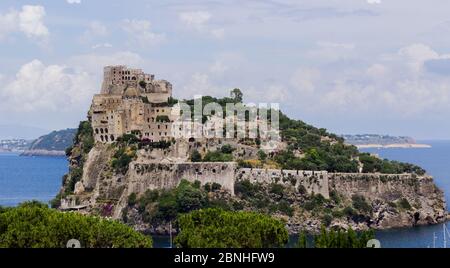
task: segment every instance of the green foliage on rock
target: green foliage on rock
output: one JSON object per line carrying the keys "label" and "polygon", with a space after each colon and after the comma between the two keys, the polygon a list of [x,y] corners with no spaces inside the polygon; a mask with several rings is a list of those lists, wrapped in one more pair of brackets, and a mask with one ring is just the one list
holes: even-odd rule
{"label": "green foliage on rock", "polygon": [[228,162],[233,161],[233,157],[232,154],[226,153],[221,152],[223,151],[210,151],[206,153],[206,154],[203,158],[203,162]]}
{"label": "green foliage on rock", "polygon": [[86,216],[76,213],[65,213],[50,209],[46,205],[35,202],[25,203],[15,208],[9,208],[4,210],[0,210],[0,248],[64,248],[70,239],[76,239],[80,241],[82,247],[89,248],[147,248],[152,247],[152,239],[133,230],[132,228],[118,222],[98,218],[90,216]]}
{"label": "green foliage on rock", "polygon": [[353,208],[354,208],[359,211],[366,214],[371,212],[372,208],[370,204],[368,203],[367,202],[364,196],[360,195],[354,195],[352,196]]}
{"label": "green foliage on rock", "polygon": [[191,154],[190,158],[191,160],[191,162],[200,162],[202,161],[202,157],[200,153],[199,154],[198,150],[194,150]]}
{"label": "green foliage on rock", "polygon": [[387,174],[414,173],[420,175],[424,175],[426,171],[420,167],[412,164],[395,161],[391,161],[386,159],[381,159],[377,157],[371,155],[367,153],[361,153],[359,156],[359,160],[363,165],[363,173],[373,173],[377,172]]}
{"label": "green foliage on rock", "polygon": [[[208,196],[208,192],[220,191],[221,185],[216,183],[208,184],[201,188],[199,183],[192,183],[186,180],[182,180],[176,188],[167,190],[149,190],[145,192],[143,196],[137,199],[136,203],[143,216],[144,221],[153,224],[158,224],[175,220],[178,214],[209,207],[230,207],[220,200],[210,199]],[[134,206],[134,204],[129,204],[130,206]]]}
{"label": "green foliage on rock", "polygon": [[182,215],[178,218],[178,224],[180,228],[180,233],[175,239],[176,247],[189,248],[270,248],[283,247],[287,243],[288,237],[288,233],[283,222],[262,214],[253,212],[232,212],[219,209],[205,209],[192,212],[188,214]]}
{"label": "green foliage on rock", "polygon": [[79,125],[77,133],[75,136],[74,144],[78,144],[81,146],[82,150],[85,154],[89,153],[92,148],[93,148],[95,141],[94,142],[93,130],[90,122],[88,121],[81,121]]}

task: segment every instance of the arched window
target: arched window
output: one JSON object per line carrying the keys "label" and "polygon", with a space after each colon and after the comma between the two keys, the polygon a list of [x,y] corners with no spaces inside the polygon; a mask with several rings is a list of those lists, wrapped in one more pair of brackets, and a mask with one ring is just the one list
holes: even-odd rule
{"label": "arched window", "polygon": [[105,139],[107,143],[109,140],[108,135],[105,135]]}
{"label": "arched window", "polygon": [[100,128],[100,133],[103,134],[104,132],[103,128]]}
{"label": "arched window", "polygon": [[114,141],[115,140],[114,135],[111,135],[110,137],[111,141]]}
{"label": "arched window", "polygon": [[99,129],[97,127],[95,130],[96,135],[97,134],[99,134]]}
{"label": "arched window", "polygon": [[105,129],[105,133],[107,134],[108,133],[108,129],[106,127]]}
{"label": "arched window", "polygon": [[103,143],[104,139],[103,135],[100,136],[100,137],[100,138]]}

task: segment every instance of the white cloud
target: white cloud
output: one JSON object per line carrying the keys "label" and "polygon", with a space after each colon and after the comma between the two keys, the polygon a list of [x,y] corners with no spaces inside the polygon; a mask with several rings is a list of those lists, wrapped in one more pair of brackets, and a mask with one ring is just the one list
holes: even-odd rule
{"label": "white cloud", "polygon": [[11,10],[5,14],[0,14],[0,39],[6,36],[11,33],[17,32],[21,32],[25,34],[28,38],[36,38],[41,40],[46,38],[49,36],[49,32],[48,28],[44,25],[44,18],[46,14],[44,6],[35,5],[37,6],[28,5],[24,5],[20,12],[15,10]]}
{"label": "white cloud", "polygon": [[103,73],[103,67],[109,65],[126,65],[136,67],[142,66],[144,61],[140,55],[133,52],[127,51],[118,51],[120,52],[108,53],[94,53],[79,55],[72,57],[69,61],[69,65],[74,67],[78,70],[85,71],[91,74],[95,74],[99,77],[102,77]]}
{"label": "white cloud", "polygon": [[212,15],[208,12],[204,11],[193,11],[191,12],[183,12],[179,14],[179,19],[189,27],[191,27],[199,31],[205,30],[207,22],[211,19]]}
{"label": "white cloud", "polygon": [[69,4],[81,4],[81,0],[67,0],[65,1]]}
{"label": "white cloud", "polygon": [[296,70],[292,76],[291,79],[291,84],[298,93],[305,94],[313,93],[315,89],[315,85],[316,81],[320,78],[320,71],[316,69],[310,68],[301,68],[297,70]]}
{"label": "white cloud", "polygon": [[381,4],[381,0],[367,0],[367,3],[370,4]]}
{"label": "white cloud", "polygon": [[191,98],[195,95],[215,95],[219,94],[220,96],[223,95],[221,91],[217,86],[213,85],[208,74],[202,73],[194,73],[191,77],[189,81],[184,85],[180,95],[184,98]]}
{"label": "white cloud", "polygon": [[87,28],[80,38],[80,41],[84,43],[88,43],[100,38],[104,37],[108,35],[108,30],[106,26],[102,22],[98,21],[94,21],[90,22]]}
{"label": "white cloud", "polygon": [[21,113],[25,112],[64,111],[74,109],[78,111],[86,105],[92,96],[97,90],[90,76],[85,72],[73,72],[65,66],[57,65],[46,65],[38,60],[34,60],[24,65],[23,65],[17,73],[15,78],[0,89],[1,102],[0,109],[7,111],[15,111]]}
{"label": "white cloud", "polygon": [[348,58],[354,57],[354,52],[356,45],[352,43],[339,43],[333,42],[321,41],[316,43],[316,47],[306,53],[307,57],[315,61],[321,61],[330,62]]}
{"label": "white cloud", "polygon": [[431,59],[436,59],[440,58],[439,54],[428,46],[421,44],[415,44],[399,49],[398,55],[406,59],[409,65],[414,72],[419,72],[422,70],[424,62]]}
{"label": "white cloud", "polygon": [[223,39],[225,35],[225,29],[221,28],[217,28],[210,26],[210,21],[212,16],[209,12],[205,11],[191,11],[187,12],[183,12],[179,13],[179,19],[186,27],[199,33],[205,33],[217,39]]}
{"label": "white cloud", "polygon": [[138,20],[132,19],[134,20],[125,19],[122,24],[122,29],[132,37],[133,41],[133,46],[135,42],[136,43],[144,47],[150,45],[157,45],[166,40],[165,34],[160,34],[152,32],[152,27],[150,21],[146,20]]}
{"label": "white cloud", "polygon": [[91,22],[88,28],[87,32],[90,34],[98,36],[104,36],[108,34],[108,31],[106,26],[102,23],[98,21],[95,21]]}
{"label": "white cloud", "polygon": [[388,70],[387,69],[384,65],[380,64],[372,64],[366,71],[366,75],[374,79],[382,79],[386,75]]}
{"label": "white cloud", "polygon": [[107,48],[112,48],[113,46],[112,44],[108,43],[98,43],[100,44],[96,44],[92,46],[92,49]]}

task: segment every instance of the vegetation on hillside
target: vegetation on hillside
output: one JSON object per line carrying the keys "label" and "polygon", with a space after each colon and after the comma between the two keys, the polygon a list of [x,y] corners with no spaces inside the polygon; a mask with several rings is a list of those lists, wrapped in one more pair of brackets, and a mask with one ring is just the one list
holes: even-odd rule
{"label": "vegetation on hillside", "polygon": [[[414,173],[422,176],[426,171],[416,165],[380,159],[374,156],[359,152],[355,146],[345,144],[343,138],[329,132],[323,128],[317,128],[300,120],[293,120],[280,111],[268,110],[268,118],[269,122],[271,118],[271,113],[279,112],[279,124],[282,141],[289,146],[283,151],[264,157],[264,160],[274,161],[281,169],[304,170],[326,170],[330,172],[338,172],[355,173],[360,171],[359,168],[362,167],[362,172],[367,173],[378,172],[387,174]],[[217,103],[222,107],[225,117],[225,109],[227,103],[242,105],[243,95],[240,89],[233,89],[230,94],[230,97],[218,98],[207,96],[202,96],[202,109],[209,103]],[[184,100],[191,108],[191,116],[193,116],[195,100]],[[219,161],[223,161],[223,156],[218,153],[214,153],[210,158]],[[241,165],[248,167],[258,167],[249,162],[240,161]],[[258,137],[254,146],[260,146],[260,141]],[[206,117],[203,117],[202,121],[206,122]],[[194,158],[197,162],[199,158]]]}
{"label": "vegetation on hillside", "polygon": [[83,172],[84,164],[87,158],[88,154],[94,146],[95,142],[93,134],[93,130],[90,121],[81,121],[73,140],[73,146],[67,148],[66,153],[67,157],[70,157],[72,162],[69,168],[68,174],[64,175],[62,185],[63,185],[63,189],[54,199],[50,201],[51,206],[55,208],[59,207],[61,198],[70,194],[74,191],[76,183],[81,180]]}
{"label": "vegetation on hillside", "polygon": [[54,131],[46,135],[40,137],[34,141],[30,146],[29,150],[47,150],[60,151],[64,151],[73,145],[74,140],[77,130],[75,129],[64,129],[66,130]]}
{"label": "vegetation on hillside", "polygon": [[152,239],[133,230],[132,228],[118,222],[91,216],[87,216],[76,213],[65,213],[50,209],[46,205],[36,202],[30,202],[22,204],[15,208],[10,208],[0,209],[0,248],[65,248],[69,240],[76,239],[80,242],[82,247],[87,248],[147,248],[152,247]]}
{"label": "vegetation on hillside", "polygon": [[[141,213],[144,221],[153,225],[164,223],[175,220],[179,214],[188,212],[204,208],[218,207],[220,208],[231,209],[229,202],[219,196],[219,192],[221,189],[221,185],[216,183],[209,183],[201,187],[199,181],[192,183],[183,179],[176,188],[168,190],[147,190],[144,195],[139,198],[134,193],[129,196],[127,209],[135,208]],[[126,211],[125,211],[123,221],[129,222]],[[215,192],[219,197],[214,197]]]}
{"label": "vegetation on hillside", "polygon": [[228,145],[224,145],[219,149],[221,150],[212,151],[208,151],[202,158],[202,155],[197,151],[199,150],[194,150],[191,154],[190,158],[192,162],[230,162],[234,160],[233,156],[232,154],[234,150],[231,146],[227,144]]}
{"label": "vegetation on hillside", "polygon": [[178,224],[180,232],[175,239],[175,243],[177,247],[188,248],[269,248],[284,247],[288,240],[288,233],[284,223],[269,216],[253,212],[234,212],[217,209],[204,209],[181,215],[178,219]]}

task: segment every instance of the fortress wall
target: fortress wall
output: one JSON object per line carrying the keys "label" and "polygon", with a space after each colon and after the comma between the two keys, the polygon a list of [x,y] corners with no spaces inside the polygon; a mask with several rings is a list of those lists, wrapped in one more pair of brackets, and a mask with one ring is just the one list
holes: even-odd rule
{"label": "fortress wall", "polygon": [[375,174],[353,173],[331,173],[329,177],[330,191],[335,190],[348,198],[355,194],[362,195],[369,199],[381,199],[389,201],[394,201],[401,197],[414,196],[429,196],[434,194],[438,194],[438,190],[433,181],[433,178],[429,176],[418,176],[414,174]]}
{"label": "fortress wall", "polygon": [[144,193],[147,189],[168,189],[176,187],[180,182],[183,179],[193,182],[197,180],[203,185],[207,183],[219,183],[224,188],[231,191],[234,195],[234,179],[236,167],[236,163],[232,162],[226,163],[213,163],[203,162],[201,163],[178,163],[174,164],[152,163],[132,163],[129,171],[128,194],[134,192],[140,194]]}
{"label": "fortress wall", "polygon": [[308,194],[320,194],[329,199],[328,173],[325,171],[313,171],[291,170],[260,169],[242,168],[237,171],[237,178],[245,180],[249,180],[253,183],[278,183],[286,185],[292,185],[298,190],[300,184],[304,186]]}

